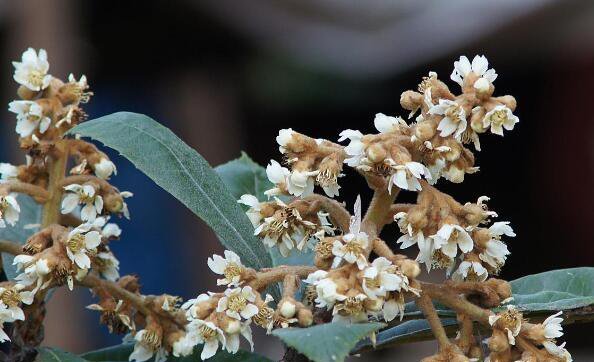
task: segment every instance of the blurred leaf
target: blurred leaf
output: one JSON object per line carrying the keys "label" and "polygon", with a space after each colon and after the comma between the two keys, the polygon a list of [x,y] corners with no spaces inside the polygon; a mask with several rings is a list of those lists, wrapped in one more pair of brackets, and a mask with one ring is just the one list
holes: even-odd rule
{"label": "blurred leaf", "polygon": [[[406,321],[398,325],[388,328],[377,333],[376,340],[376,347],[379,348],[385,345],[385,346],[414,341],[417,338],[423,336],[432,336],[431,328],[427,320],[422,319],[416,320]],[[374,348],[370,340],[365,340],[358,344],[355,350],[355,352],[363,349]],[[447,326],[456,325],[457,323],[456,319],[441,319],[442,325]]]}
{"label": "blurred leaf", "polygon": [[[132,353],[134,345],[132,342],[119,345],[113,346],[85,353],[80,356],[89,361],[103,362],[108,361],[118,362],[121,361],[128,361],[128,357]],[[270,362],[272,361],[264,357],[248,351],[241,350],[234,354],[219,350],[216,355],[207,360],[210,362],[238,362],[242,361],[251,362]],[[200,354],[203,346],[199,345],[195,349],[193,354],[185,357],[177,357],[169,356],[166,361],[179,362],[191,362],[200,361]]]}
{"label": "blurred leaf", "polygon": [[[413,318],[418,317],[423,317],[423,314],[418,307],[414,301],[405,303],[405,309],[404,313],[405,317]],[[448,317],[455,316],[456,312],[437,302],[433,302],[433,303],[438,315],[442,317]]]}
{"label": "blurred leaf", "polygon": [[335,322],[306,328],[296,328],[276,329],[271,333],[278,337],[285,343],[310,359],[315,362],[342,362],[358,342],[384,326],[382,323],[370,323],[352,324],[341,322]]}
{"label": "blurred leaf", "polygon": [[[20,207],[20,214],[18,222],[13,226],[8,225],[4,228],[0,229],[0,239],[12,241],[22,245],[26,242],[29,237],[39,230],[39,226],[41,222],[42,212],[42,206],[34,201],[33,198],[23,194],[17,194],[17,201]],[[2,263],[4,271],[8,280],[13,280],[18,274],[13,263],[14,256],[8,253],[2,253]]]}
{"label": "blurred leaf", "polygon": [[86,360],[74,354],[51,347],[42,347],[38,349],[39,353],[35,361],[42,362],[86,362]]}
{"label": "blurred leaf", "polygon": [[594,268],[589,267],[555,270],[527,276],[515,280],[511,282],[514,299],[511,303],[518,306],[521,310],[537,311],[542,310],[561,310],[572,309],[594,304]]}
{"label": "blurred leaf", "polygon": [[92,120],[81,124],[69,131],[70,134],[78,134],[94,139],[118,151],[160,186],[174,196],[212,227],[224,246],[238,254],[246,265],[257,269],[272,266],[271,259],[263,244],[253,235],[253,227],[221,179],[201,155],[191,148],[168,129],[145,115],[127,112],[119,112]]}
{"label": "blurred leaf", "polygon": [[273,185],[268,179],[266,173],[265,168],[256,163],[243,151],[240,157],[214,168],[224,182],[231,193],[237,201],[243,194],[251,194],[257,197],[261,201],[266,200],[265,191],[273,187]]}

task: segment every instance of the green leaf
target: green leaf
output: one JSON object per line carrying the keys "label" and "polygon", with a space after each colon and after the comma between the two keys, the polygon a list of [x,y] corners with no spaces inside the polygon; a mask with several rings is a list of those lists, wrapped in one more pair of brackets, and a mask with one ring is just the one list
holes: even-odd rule
{"label": "green leaf", "polygon": [[263,244],[253,234],[253,227],[233,196],[216,173],[199,153],[191,148],[168,129],[145,115],[127,112],[119,112],[83,123],[70,130],[69,134],[77,134],[94,139],[118,151],[157,184],[170,193],[206,222],[216,233],[225,247],[237,253],[246,265],[254,268],[271,267],[271,259]]}
{"label": "green leaf", "polygon": [[[0,239],[12,241],[22,245],[26,242],[29,237],[39,230],[39,224],[41,223],[42,211],[42,206],[36,203],[30,196],[22,194],[17,194],[16,198],[21,210],[18,222],[13,226],[8,225],[4,228],[0,229]],[[8,280],[13,280],[18,274],[13,263],[14,256],[8,253],[2,253],[2,260],[4,271]]]}
{"label": "green leaf", "polygon": [[[411,342],[420,337],[432,336],[431,328],[427,320],[421,319],[417,320],[406,321],[398,325],[388,328],[377,333],[375,348],[370,340],[365,340],[359,343],[354,350],[356,352],[369,349],[384,347],[391,345],[395,345],[400,343]],[[457,323],[456,319],[450,319],[441,319],[442,325],[445,327],[458,324]]]}
{"label": "green leaf", "polygon": [[[85,353],[80,356],[89,361],[103,362],[108,361],[119,362],[128,361],[128,357],[132,353],[134,344],[130,343],[126,343],[97,350]],[[272,361],[264,357],[248,351],[241,350],[234,354],[219,350],[216,355],[207,360],[210,362],[238,362],[242,361],[253,362],[270,362]],[[192,355],[184,357],[177,357],[169,356],[166,361],[183,362],[191,362],[200,361],[200,355],[202,348],[199,344],[195,349]]]}
{"label": "green leaf", "polygon": [[368,336],[373,332],[383,327],[383,323],[373,323],[351,324],[340,322],[336,322],[305,328],[291,328],[274,330],[272,334],[278,337],[289,346],[293,348],[315,362],[338,362],[343,361],[358,341]]}
{"label": "green leaf", "polygon": [[256,196],[261,201],[266,199],[264,192],[274,186],[268,179],[266,173],[265,168],[256,163],[243,151],[240,157],[236,159],[215,167],[215,171],[218,173],[235,199],[239,199],[243,194],[250,194]]}
{"label": "green leaf", "polygon": [[63,351],[59,349],[51,347],[42,347],[38,349],[39,354],[36,361],[41,362],[88,362],[85,359],[69,352]]}
{"label": "green leaf", "polygon": [[555,270],[527,276],[515,280],[511,282],[514,299],[511,304],[517,305],[521,310],[538,311],[552,311],[572,309],[594,304],[594,268],[590,267],[581,267],[578,268]]}

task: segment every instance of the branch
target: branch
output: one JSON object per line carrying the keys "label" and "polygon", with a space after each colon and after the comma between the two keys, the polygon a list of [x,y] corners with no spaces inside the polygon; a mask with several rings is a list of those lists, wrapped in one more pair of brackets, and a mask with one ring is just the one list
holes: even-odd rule
{"label": "branch", "polygon": [[416,303],[420,310],[422,311],[430,325],[434,335],[438,342],[441,351],[445,350],[450,344],[451,344],[444,328],[439,318],[431,300],[429,296],[423,293],[416,301]]}
{"label": "branch", "polygon": [[263,269],[259,272],[257,272],[255,277],[249,284],[254,290],[260,290],[273,283],[283,281],[286,275],[294,275],[302,278],[306,278],[311,273],[315,272],[318,268],[314,266],[290,266],[282,265],[272,268]]}
{"label": "branch", "polygon": [[303,198],[303,200],[312,202],[312,207],[322,209],[329,213],[333,224],[337,226],[346,233],[349,229],[350,219],[351,215],[340,202],[322,195],[317,194],[313,194]]}
{"label": "branch", "polygon": [[42,203],[46,202],[50,197],[50,193],[45,189],[39,186],[23,182],[17,181],[8,181],[0,184],[0,188],[7,194],[13,192],[26,194],[34,198],[37,202]]}

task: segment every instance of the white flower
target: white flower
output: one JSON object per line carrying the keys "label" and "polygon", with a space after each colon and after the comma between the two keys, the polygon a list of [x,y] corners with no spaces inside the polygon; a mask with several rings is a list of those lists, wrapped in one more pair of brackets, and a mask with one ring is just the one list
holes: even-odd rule
{"label": "white flower", "polygon": [[457,249],[459,247],[463,254],[472,251],[474,244],[472,239],[466,230],[459,225],[449,224],[444,224],[435,235],[431,236],[435,242],[435,248],[442,251],[444,254],[453,259],[457,256]]}
{"label": "white flower", "polygon": [[367,312],[363,303],[368,297],[364,294],[361,293],[354,296],[348,297],[344,296],[340,296],[337,303],[334,305],[332,322],[341,321],[351,323],[356,323],[367,322],[368,318]]}
{"label": "white flower", "polygon": [[331,278],[327,278],[327,272],[323,270],[319,270],[315,272],[310,274],[304,282],[308,284],[314,285],[316,289],[316,297],[315,301],[317,307],[330,309],[335,304],[337,300],[342,300],[344,299],[342,295],[337,293],[337,285]]}
{"label": "white flower", "polygon": [[292,195],[296,196],[300,196],[304,197],[312,194],[314,189],[315,177],[320,172],[316,171],[301,171],[293,170],[288,178],[287,187],[288,192]]}
{"label": "white flower", "polygon": [[161,337],[151,330],[144,329],[137,332],[134,338],[136,342],[133,351],[129,357],[129,361],[143,362],[149,359],[155,354],[154,362],[163,362],[167,360],[167,351],[161,347]]}
{"label": "white flower", "polygon": [[81,269],[89,269],[91,265],[90,259],[86,253],[94,252],[101,242],[101,236],[99,232],[95,231],[89,231],[91,226],[88,224],[83,224],[72,230],[68,235],[68,238],[65,243],[68,257],[73,262]]}
{"label": "white flower", "polygon": [[[248,342],[250,345],[252,353],[253,351],[253,344],[252,333],[250,325],[251,321],[248,321],[243,323],[237,322],[235,326],[228,327],[225,335],[226,343],[225,350],[232,354],[238,353],[240,345],[240,340],[239,335],[241,334]],[[234,324],[233,321],[230,326]]]}
{"label": "white flower", "polygon": [[399,247],[402,249],[405,249],[409,247],[418,243],[420,239],[425,239],[424,235],[422,230],[413,230],[412,225],[408,222],[407,218],[408,214],[405,212],[400,212],[394,215],[394,220],[397,221],[400,230],[403,234],[397,241],[398,244],[403,244]]}
{"label": "white flower", "polygon": [[431,179],[431,173],[425,166],[417,162],[407,162],[403,165],[396,165],[391,166],[397,171],[390,177],[388,188],[390,192],[393,184],[404,190],[417,191],[422,189],[419,180],[424,176],[427,180]]}
{"label": "white flower", "polygon": [[288,188],[288,179],[291,173],[287,168],[283,167],[275,160],[271,160],[270,164],[267,165],[266,172],[268,178],[270,182],[277,186],[269,190],[265,191],[265,193],[268,197],[283,194],[283,189]]}
{"label": "white flower", "polygon": [[450,78],[461,86],[463,86],[464,78],[471,72],[480,77],[478,78],[473,85],[476,90],[483,91],[488,90],[490,83],[494,82],[497,77],[497,74],[494,69],[488,69],[488,61],[485,56],[476,55],[473,59],[472,64],[466,56],[461,56],[459,61],[454,62],[454,69],[450,76]]}
{"label": "white flower", "polygon": [[360,131],[348,129],[343,131],[339,134],[340,137],[337,142],[341,142],[349,138],[350,142],[344,149],[344,150],[349,157],[343,161],[349,166],[354,167],[361,165],[362,158],[364,157],[365,146],[362,141],[363,135]]}
{"label": "white flower", "polygon": [[402,320],[404,316],[405,306],[404,296],[402,293],[398,293],[396,298],[390,298],[385,301],[382,307],[382,313],[383,317],[386,322],[390,322],[396,318],[396,316],[400,315],[400,320]]}
{"label": "white flower", "polygon": [[351,264],[356,263],[360,270],[364,269],[367,265],[366,250],[369,244],[369,239],[366,233],[360,231],[361,225],[361,199],[358,195],[354,208],[354,216],[351,217],[349,232],[340,239],[334,240],[332,249],[332,253],[335,257],[331,266],[335,268],[339,266],[343,260]]}
{"label": "white flower", "polygon": [[490,111],[486,113],[483,119],[483,127],[488,128],[490,127],[491,133],[503,136],[503,130],[504,128],[509,131],[514,129],[515,124],[519,122],[519,118],[512,113],[511,109],[503,105],[497,105]]}
{"label": "white flower", "polygon": [[279,134],[276,138],[276,140],[279,145],[279,149],[280,153],[285,154],[287,151],[286,146],[287,148],[287,145],[291,140],[293,136],[294,131],[290,128],[286,129],[283,129],[279,130]]}
{"label": "white flower", "polygon": [[386,296],[387,292],[394,291],[400,291],[405,280],[405,276],[401,274],[400,275],[396,273],[396,267],[387,259],[383,257],[378,257],[372,262],[370,266],[364,269],[362,286],[363,290],[368,297],[374,299]]}
{"label": "white flower", "polygon": [[470,280],[473,281],[485,281],[488,276],[488,271],[483,267],[481,263],[475,262],[464,261],[460,263],[458,268],[452,275],[452,279],[456,281]]}
{"label": "white flower", "polygon": [[19,218],[20,212],[20,207],[16,199],[13,195],[8,195],[4,196],[0,196],[0,228],[6,227],[6,224],[13,226],[15,225]]}
{"label": "white flower", "polygon": [[197,339],[188,334],[186,334],[173,343],[172,350],[172,354],[176,357],[181,357],[189,356],[193,351],[194,347],[197,343]]}
{"label": "white flower", "polygon": [[[97,304],[92,304],[85,307],[90,310],[102,312],[109,314],[115,314],[122,323],[131,331],[135,330],[134,324],[128,315],[120,312],[122,308],[123,304],[123,300],[118,300],[117,304],[116,304],[115,308],[111,309],[104,309],[101,305]],[[113,324],[108,324],[109,333],[113,333]]]}
{"label": "white flower", "polygon": [[[130,219],[130,215],[127,203],[124,201],[122,203],[121,213],[125,218],[129,220]],[[124,191],[119,193],[123,200],[124,200],[127,198],[129,198],[133,196],[133,193],[128,191]]]}
{"label": "white flower", "polygon": [[1,313],[0,320],[8,322],[12,322],[16,320],[25,320],[25,316],[23,311],[20,307],[21,302],[22,303],[29,305],[33,302],[34,292],[23,290],[26,286],[22,284],[18,283],[12,286],[6,287],[0,287],[0,305]]}
{"label": "white flower", "polygon": [[440,132],[440,137],[445,137],[454,134],[454,138],[459,140],[461,136],[466,129],[467,125],[466,115],[464,109],[454,101],[443,99],[439,99],[439,103],[433,106],[429,109],[429,113],[443,116],[437,128]]}
{"label": "white flower", "polygon": [[224,250],[224,258],[215,254],[212,258],[208,258],[207,262],[210,269],[215,273],[225,277],[217,280],[217,285],[222,285],[239,286],[241,283],[241,275],[244,269],[239,256],[231,250]]}
{"label": "white flower", "polygon": [[14,62],[12,63],[15,69],[15,72],[13,77],[16,82],[34,91],[39,91],[46,88],[49,84],[52,78],[52,76],[47,73],[49,69],[49,64],[47,60],[47,54],[44,49],[40,49],[38,54],[33,48],[28,48],[22,55],[21,62]]}
{"label": "white flower", "polygon": [[261,213],[261,206],[259,201],[256,196],[249,194],[243,194],[237,202],[250,207],[246,213],[246,214],[254,227],[259,226],[261,222],[263,217]]}
{"label": "white flower", "polygon": [[573,360],[571,355],[565,348],[566,343],[565,342],[559,346],[554,343],[549,341],[544,341],[543,345],[548,352],[554,356],[561,359],[562,362],[572,362]]}
{"label": "white flower", "polygon": [[433,238],[430,237],[426,238],[418,238],[417,241],[419,249],[419,253],[417,257],[416,256],[416,261],[422,264],[426,265],[427,272],[429,272],[433,266],[434,262],[433,257],[436,250],[436,244]]}
{"label": "white flower", "polygon": [[240,318],[249,319],[258,313],[258,308],[254,303],[256,299],[256,295],[255,294],[250,286],[246,286],[242,288],[227,289],[224,293],[224,296],[219,299],[216,311],[219,312],[225,312],[229,317],[241,320]]}
{"label": "white flower", "polygon": [[93,222],[97,216],[97,215],[101,213],[103,208],[103,199],[100,195],[96,195],[96,191],[93,186],[86,184],[84,185],[72,184],[64,187],[65,190],[71,192],[66,195],[62,201],[62,214],[67,214],[73,211],[79,204],[85,204],[81,210],[81,220],[86,221]]}
{"label": "white flower", "polygon": [[34,293],[41,288],[42,290],[50,280],[44,282],[45,277],[50,273],[50,269],[48,265],[48,260],[41,258],[37,260],[32,256],[22,254],[15,257],[12,264],[17,266],[17,271],[23,270],[24,271],[15,278],[20,284],[27,286],[34,284],[37,284],[33,290]]}
{"label": "white flower", "polygon": [[207,301],[212,297],[208,294],[204,293],[196,297],[198,298],[191,299],[182,304],[181,309],[186,310],[186,317],[190,320],[197,318],[198,318],[198,312],[199,304],[203,302]]}
{"label": "white flower", "polygon": [[485,250],[479,254],[479,258],[493,267],[493,268],[498,269],[504,265],[508,255],[510,254],[506,244],[499,240],[502,235],[513,237],[516,235],[513,231],[508,222],[503,221],[501,222],[495,222],[489,229],[489,231],[491,238],[486,244]]}
{"label": "white flower", "polygon": [[38,127],[40,133],[44,133],[49,127],[51,123],[51,119],[43,114],[43,108],[37,103],[33,101],[21,100],[16,101],[9,102],[9,111],[15,113],[17,116],[16,132],[22,137],[26,137],[34,133]]}
{"label": "white flower", "polygon": [[0,182],[3,182],[11,180],[16,180],[18,175],[18,167],[8,163],[0,163],[0,171],[1,177]]}
{"label": "white flower", "polygon": [[96,255],[100,261],[100,265],[99,270],[102,276],[106,279],[112,281],[116,281],[120,278],[119,269],[119,262],[112,252],[101,252]]}
{"label": "white flower", "polygon": [[226,340],[223,331],[212,322],[199,319],[195,319],[190,322],[186,328],[192,336],[194,336],[199,344],[204,344],[200,359],[205,360],[215,355],[218,349],[219,342],[224,349],[226,345]]}
{"label": "white flower", "polygon": [[499,327],[504,330],[507,334],[508,341],[511,345],[515,345],[515,337],[517,337],[520,332],[522,324],[523,317],[522,313],[518,311],[516,307],[512,305],[506,305],[507,311],[502,312],[498,314],[490,315],[489,318],[489,324],[494,327],[496,323],[500,322]]}
{"label": "white flower", "polygon": [[112,174],[116,174],[117,176],[117,170],[115,164],[111,161],[106,158],[101,158],[99,162],[94,165],[94,169],[96,176],[100,178],[105,180],[109,179]]}
{"label": "white flower", "polygon": [[545,319],[546,320],[542,323],[544,330],[544,334],[545,338],[550,339],[554,339],[563,336],[563,328],[561,324],[563,322],[563,318],[558,317],[563,313],[560,310],[559,312]]}
{"label": "white flower", "polygon": [[71,87],[70,90],[77,98],[78,102],[83,103],[87,103],[90,99],[93,94],[92,92],[84,92],[89,88],[86,76],[82,74],[78,81],[77,81],[75,76],[71,72],[68,77],[69,85]]}
{"label": "white flower", "polygon": [[382,113],[378,113],[375,115],[374,124],[375,128],[381,133],[388,133],[397,130],[400,125],[407,126],[406,122],[400,117],[388,116]]}

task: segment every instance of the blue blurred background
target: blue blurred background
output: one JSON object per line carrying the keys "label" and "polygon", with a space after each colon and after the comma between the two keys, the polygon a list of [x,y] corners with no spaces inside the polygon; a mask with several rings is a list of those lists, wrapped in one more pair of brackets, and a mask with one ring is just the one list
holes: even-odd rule
{"label": "blue blurred background", "polygon": [[[479,195],[493,196],[490,207],[511,223],[519,236],[510,243],[512,254],[502,276],[512,279],[523,275],[561,267],[594,265],[593,209],[594,115],[592,110],[594,75],[594,3],[590,1],[510,0],[487,2],[468,0],[389,1],[385,0],[253,0],[247,3],[225,0],[150,1],[0,0],[0,76],[4,105],[16,96],[11,64],[27,46],[48,49],[51,74],[64,78],[70,73],[86,74],[95,95],[85,109],[91,118],[122,110],[142,112],[162,122],[215,165],[237,157],[242,149],[262,164],[279,157],[274,139],[278,129],[290,127],[309,135],[336,140],[338,132],[349,127],[371,132],[373,116],[378,112],[405,116],[399,105],[400,92],[413,88],[430,69],[447,82],[454,62],[461,55],[485,54],[499,75],[495,84],[497,93],[517,96],[520,124],[504,138],[485,137],[477,162],[482,170],[461,185],[438,185],[462,201],[476,200]],[[124,237],[112,246],[121,263],[121,273],[138,273],[145,293],[171,293],[187,298],[214,287],[213,278],[206,265],[206,257],[222,250],[212,232],[196,217],[127,162],[108,150],[119,171],[113,181],[119,188],[136,194],[129,202],[132,220],[120,222]],[[120,341],[97,323],[98,315],[83,308],[93,300],[85,289],[70,293],[64,290],[56,293],[49,306],[46,344],[80,352]],[[5,110],[0,145],[3,160],[19,162],[13,116]],[[578,361],[593,349],[586,335],[591,326],[568,327],[568,346]],[[432,343],[399,348],[404,360],[416,360],[436,349]],[[351,205],[363,182],[354,179],[339,197]],[[260,340],[259,350],[274,358],[280,354],[280,345],[271,339]],[[386,240],[396,240],[397,230],[390,227],[384,235]],[[373,360],[389,359],[386,353],[377,352]]]}

